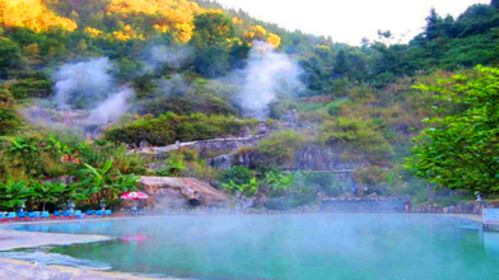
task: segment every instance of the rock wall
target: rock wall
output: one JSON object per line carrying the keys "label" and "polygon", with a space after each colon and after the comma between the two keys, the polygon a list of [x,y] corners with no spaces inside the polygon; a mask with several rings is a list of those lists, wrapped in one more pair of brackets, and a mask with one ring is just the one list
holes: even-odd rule
{"label": "rock wall", "polygon": [[247,137],[243,137],[221,138],[206,140],[195,141],[178,143],[162,147],[145,147],[134,151],[147,156],[151,156],[155,159],[165,159],[169,152],[175,151],[181,148],[187,148],[195,150],[199,153],[202,158],[209,158],[218,155],[229,154],[240,149],[240,148],[250,146],[255,146],[263,136],[251,136]]}
{"label": "rock wall", "polygon": [[441,206],[434,203],[429,203],[418,205],[412,212],[419,213],[433,213],[454,214],[469,214],[482,215],[482,208],[494,207],[493,203],[484,203],[486,202],[481,203],[474,201],[470,201],[468,202],[461,202],[453,205],[447,206]]}
{"label": "rock wall", "polygon": [[320,210],[324,212],[341,213],[401,213],[410,211],[410,206],[409,202],[405,199],[401,198],[379,198],[375,199],[361,198],[353,198],[351,199],[328,199],[321,202]]}
{"label": "rock wall", "polygon": [[345,172],[353,172],[357,168],[367,165],[367,163],[351,160],[344,160],[341,155],[341,151],[333,148],[316,145],[312,145],[303,148],[296,153],[293,169],[300,170],[313,170]]}
{"label": "rock wall", "polygon": [[222,192],[212,187],[209,183],[192,178],[158,177],[149,177],[145,176],[140,179],[139,183],[150,198],[147,202],[147,206],[155,210],[170,209],[189,208],[201,206],[204,207],[221,207],[226,206],[229,201],[229,197]]}
{"label": "rock wall", "polygon": [[[341,158],[341,153],[333,148],[327,148],[316,145],[311,146],[307,146],[296,152],[294,161],[290,164],[289,169],[294,170],[317,171],[329,171],[337,173],[351,173],[357,168],[368,165],[367,163],[353,160],[348,161]],[[227,154],[223,154],[209,159],[208,162],[211,166],[220,169],[225,169],[235,165],[241,165],[249,167],[252,167],[258,159],[258,155],[252,149],[246,149],[245,151],[241,152],[237,150]],[[242,145],[241,147],[247,147],[251,148],[253,146],[246,146]]]}

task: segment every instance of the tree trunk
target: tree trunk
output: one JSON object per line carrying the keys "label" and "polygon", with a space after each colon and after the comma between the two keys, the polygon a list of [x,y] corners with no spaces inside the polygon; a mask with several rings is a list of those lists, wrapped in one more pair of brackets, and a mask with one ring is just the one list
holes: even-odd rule
{"label": "tree trunk", "polygon": [[434,189],[432,185],[428,185],[428,202],[430,203],[434,203],[435,199],[435,193]]}

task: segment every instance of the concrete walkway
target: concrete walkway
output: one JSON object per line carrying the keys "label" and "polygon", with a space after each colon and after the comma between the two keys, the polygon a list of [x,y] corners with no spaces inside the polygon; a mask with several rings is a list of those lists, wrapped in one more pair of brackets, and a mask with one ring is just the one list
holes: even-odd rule
{"label": "concrete walkway", "polygon": [[129,274],[97,271],[67,267],[51,265],[48,266],[24,261],[8,259],[0,259],[0,279],[11,280],[84,280],[137,280],[158,279],[160,278],[149,278],[137,276]]}
{"label": "concrete walkway", "polygon": [[0,251],[4,251],[22,248],[31,248],[52,245],[66,245],[78,243],[85,243],[105,241],[112,239],[111,237],[96,235],[63,234],[59,233],[52,233],[34,232],[11,230],[0,229]]}

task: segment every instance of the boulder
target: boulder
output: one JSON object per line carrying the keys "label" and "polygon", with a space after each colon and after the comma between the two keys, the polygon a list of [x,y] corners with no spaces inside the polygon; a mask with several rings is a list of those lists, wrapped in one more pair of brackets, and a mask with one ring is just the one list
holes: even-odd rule
{"label": "boulder", "polygon": [[151,177],[145,176],[138,180],[143,189],[150,197],[147,203],[148,205],[156,210],[178,208],[188,208],[200,206],[205,207],[222,207],[228,204],[229,198],[227,195],[211,186],[209,183],[193,178],[163,177]]}

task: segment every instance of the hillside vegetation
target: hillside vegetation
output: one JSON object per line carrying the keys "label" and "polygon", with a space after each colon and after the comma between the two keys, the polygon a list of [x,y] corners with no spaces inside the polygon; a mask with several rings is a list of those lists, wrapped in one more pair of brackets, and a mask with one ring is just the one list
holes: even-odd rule
{"label": "hillside vegetation", "polygon": [[[494,195],[498,192],[497,69],[499,62],[499,2],[473,5],[457,18],[429,13],[424,31],[406,44],[385,44],[392,39],[389,31],[380,31],[377,41],[363,41],[361,46],[351,46],[297,31],[289,32],[275,25],[252,18],[242,11],[224,10],[214,1],[166,0],[96,0],[92,1],[32,0],[0,0],[0,194],[0,207],[10,208],[26,200],[34,207],[54,206],[69,198],[91,205],[104,198],[113,203],[119,191],[136,188],[136,175],[150,174],[199,177],[231,192],[252,196],[289,197],[289,201],[276,207],[293,207],[317,201],[321,192],[333,197],[350,193],[359,197],[371,194],[409,196],[418,204],[433,198],[426,192],[436,186],[457,190],[440,189],[440,203],[471,198],[476,194]],[[148,160],[124,151],[144,144],[165,145],[186,141],[241,135],[245,130],[256,131],[259,120],[268,119],[274,132],[257,146],[234,152],[252,159],[252,164],[217,171],[194,151],[184,150],[171,154],[160,170],[150,170]],[[357,163],[353,176],[357,187],[353,190],[336,175],[289,171],[298,153],[309,146],[337,151],[338,161]],[[298,120],[296,125],[282,129],[291,112]],[[37,192],[49,192],[53,187],[55,194],[44,199]],[[469,123],[477,126],[470,130],[464,128]],[[457,135],[467,138],[455,143]],[[445,154],[450,148],[459,154]],[[464,144],[474,149],[459,149]],[[444,138],[448,144],[437,145]],[[438,154],[432,154],[430,149],[438,149]],[[456,170],[449,177],[448,169]]]}

